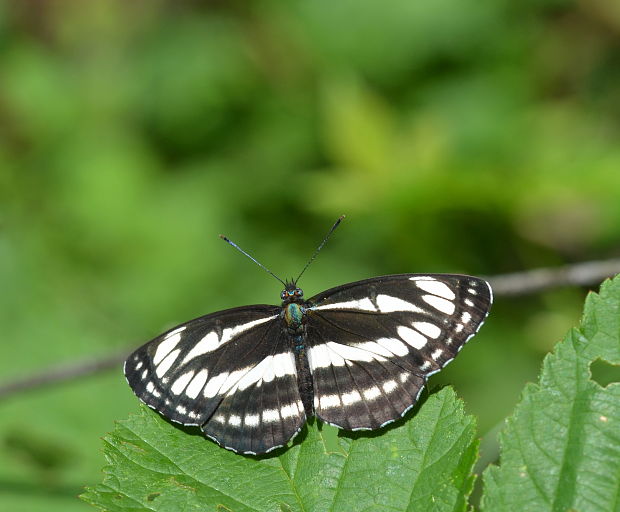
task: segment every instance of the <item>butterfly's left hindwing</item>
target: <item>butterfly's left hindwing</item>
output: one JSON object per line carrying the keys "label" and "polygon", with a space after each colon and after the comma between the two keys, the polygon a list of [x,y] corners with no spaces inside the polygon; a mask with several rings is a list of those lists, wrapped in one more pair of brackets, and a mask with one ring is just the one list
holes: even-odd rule
{"label": "butterfly's left hindwing", "polygon": [[428,377],[451,361],[482,324],[491,306],[492,296],[488,283],[475,277],[455,275],[427,275],[405,274],[380,277],[352,283],[326,291],[310,299],[307,306],[307,339],[309,364],[313,380],[315,413],[321,419],[344,429],[375,429],[400,417],[415,403]]}
{"label": "butterfly's left hindwing", "polygon": [[145,403],[171,420],[187,425],[199,425],[207,435],[226,448],[245,453],[262,453],[286,443],[304,424],[305,415],[299,395],[294,357],[282,327],[279,307],[262,305],[226,310],[196,319],[172,329],[136,350],[125,362],[125,375],[135,394]]}

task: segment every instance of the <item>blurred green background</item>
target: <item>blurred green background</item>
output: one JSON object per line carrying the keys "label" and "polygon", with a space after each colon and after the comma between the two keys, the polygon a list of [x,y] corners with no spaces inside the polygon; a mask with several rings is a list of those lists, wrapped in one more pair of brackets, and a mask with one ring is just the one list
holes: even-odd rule
{"label": "blurred green background", "polygon": [[[283,277],[296,275],[338,214],[348,217],[301,282],[308,296],[332,286],[380,274],[407,272],[459,272],[484,275],[615,256],[620,248],[620,4],[615,0],[510,0],[366,1],[219,2],[125,1],[0,1],[0,381],[4,382],[59,363],[129,351],[174,324],[222,308],[254,303],[277,303],[281,285],[216,238],[223,232]],[[101,436],[139,407],[118,367],[116,371],[7,398],[0,403],[0,511],[89,511],[76,497],[84,486],[102,480]],[[445,372],[431,379],[431,387],[452,382],[485,436],[511,411],[525,382],[535,380],[543,356],[578,318],[586,290],[569,288],[516,299],[500,298],[480,335]]]}

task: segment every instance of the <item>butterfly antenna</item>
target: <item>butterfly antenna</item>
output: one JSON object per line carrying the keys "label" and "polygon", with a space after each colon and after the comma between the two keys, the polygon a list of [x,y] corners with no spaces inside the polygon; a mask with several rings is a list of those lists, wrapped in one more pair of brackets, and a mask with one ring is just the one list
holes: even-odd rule
{"label": "butterfly antenna", "polygon": [[341,215],[334,224],[326,235],[323,240],[305,266],[299,275],[294,281],[294,283],[297,283],[305,271],[308,267],[313,261],[326,243],[332,234],[342,221],[345,217],[345,215]]}
{"label": "butterfly antenna", "polygon": [[286,283],[266,267],[232,241],[225,236],[220,234],[219,237],[236,249],[246,256],[263,269],[279,281],[286,287]]}

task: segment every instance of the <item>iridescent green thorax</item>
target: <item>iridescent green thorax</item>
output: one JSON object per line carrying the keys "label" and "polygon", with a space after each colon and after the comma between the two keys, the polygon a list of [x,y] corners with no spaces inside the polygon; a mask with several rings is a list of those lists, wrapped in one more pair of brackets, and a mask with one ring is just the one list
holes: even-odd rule
{"label": "iridescent green thorax", "polygon": [[284,316],[286,323],[289,329],[296,330],[301,326],[304,314],[304,308],[300,304],[294,303],[290,303],[285,306]]}

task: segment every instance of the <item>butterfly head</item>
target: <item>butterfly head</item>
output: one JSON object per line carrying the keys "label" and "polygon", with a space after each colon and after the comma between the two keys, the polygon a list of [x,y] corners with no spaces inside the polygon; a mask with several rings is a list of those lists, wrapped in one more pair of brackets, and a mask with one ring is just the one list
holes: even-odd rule
{"label": "butterfly head", "polygon": [[299,301],[303,299],[303,290],[296,285],[295,281],[287,281],[285,285],[285,289],[281,293],[281,298],[283,302],[283,305]]}

